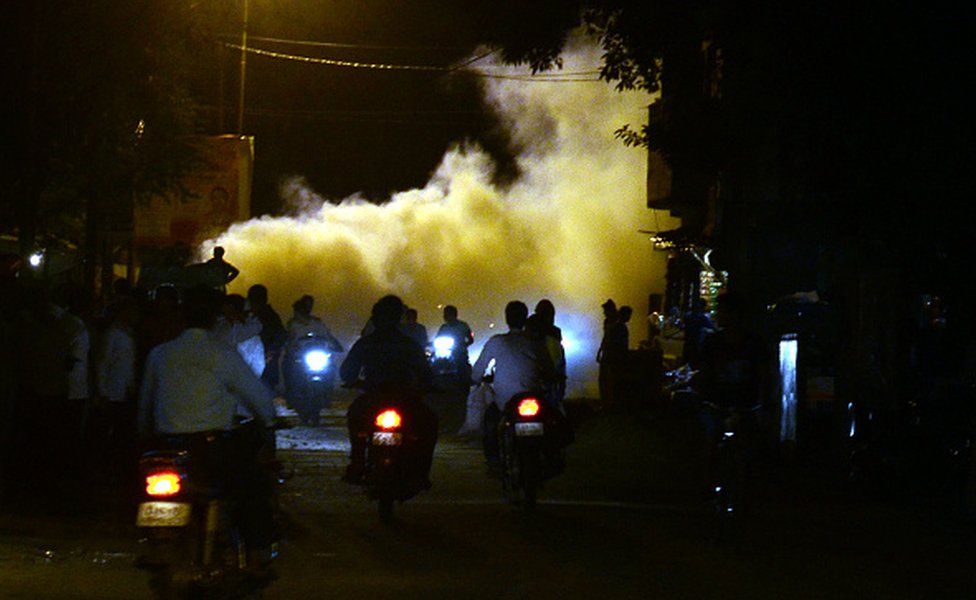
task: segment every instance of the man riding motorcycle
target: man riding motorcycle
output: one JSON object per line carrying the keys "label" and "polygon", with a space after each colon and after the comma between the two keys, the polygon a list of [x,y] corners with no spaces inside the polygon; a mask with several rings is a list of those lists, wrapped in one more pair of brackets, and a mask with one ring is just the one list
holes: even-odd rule
{"label": "man riding motorcycle", "polygon": [[[487,342],[473,367],[472,381],[479,384],[485,377],[488,366],[493,360],[495,365],[492,385],[494,389],[494,403],[486,408],[483,424],[483,447],[489,475],[496,476],[500,471],[500,455],[497,432],[504,408],[511,398],[523,392],[544,392],[556,379],[556,372],[544,343],[539,337],[524,330],[528,315],[528,307],[520,301],[508,302],[505,311],[505,318],[510,332],[492,336]],[[553,410],[551,414],[561,416],[560,410]]]}
{"label": "man riding motorcycle", "polygon": [[474,342],[474,336],[468,324],[458,318],[458,310],[455,306],[447,305],[443,310],[444,323],[439,328],[434,340],[435,347],[439,339],[448,338],[453,341],[449,349],[450,357],[456,376],[456,380],[466,389],[470,385],[471,367],[469,360],[468,347]]}
{"label": "man riding motorcycle", "polygon": [[138,419],[140,434],[146,437],[154,435],[162,438],[166,445],[190,450],[201,476],[225,491],[235,507],[243,537],[249,548],[253,548],[251,569],[261,572],[270,559],[274,536],[271,482],[258,463],[259,449],[255,437],[234,435],[235,419],[239,403],[267,426],[273,423],[275,415],[272,399],[266,388],[237,352],[213,338],[209,330],[217,317],[222,293],[198,286],[187,292],[184,310],[187,327],[176,339],[157,346],[148,356],[140,393]]}
{"label": "man riding motorcycle", "polygon": [[334,369],[321,359],[314,374],[318,379],[318,384],[310,388],[308,379],[310,366],[307,354],[311,350],[315,350],[320,357],[342,352],[344,348],[320,318],[313,315],[314,299],[311,295],[304,295],[293,304],[294,315],[287,324],[288,341],[285,347],[281,368],[285,384],[285,396],[292,408],[296,410],[303,424],[314,426],[318,425],[320,410],[329,404],[329,397],[334,379]]}
{"label": "man riding motorcycle", "polygon": [[379,300],[373,307],[371,320],[375,330],[355,342],[340,367],[340,377],[347,386],[362,381],[366,392],[353,401],[347,412],[347,422],[351,447],[350,462],[343,479],[350,483],[361,483],[365,472],[366,443],[365,437],[370,425],[369,420],[371,411],[385,395],[396,395],[409,412],[409,419],[421,441],[415,449],[415,475],[424,487],[430,486],[428,477],[434,448],[436,444],[438,423],[436,415],[421,401],[422,392],[431,387],[431,372],[423,350],[417,343],[398,329],[404,310],[403,302],[397,296],[389,295]]}

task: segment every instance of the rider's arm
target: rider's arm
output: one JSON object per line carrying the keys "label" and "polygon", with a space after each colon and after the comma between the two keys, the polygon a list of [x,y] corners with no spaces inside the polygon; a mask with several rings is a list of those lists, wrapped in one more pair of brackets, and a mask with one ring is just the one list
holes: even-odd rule
{"label": "rider's arm", "polygon": [[426,390],[432,387],[433,383],[433,377],[431,369],[424,351],[415,344],[411,343],[410,359],[413,364],[411,369],[417,376],[419,385],[422,390]]}
{"label": "rider's arm", "polygon": [[340,367],[340,377],[344,383],[348,384],[356,381],[359,379],[363,364],[363,347],[361,342],[362,338],[354,343]]}
{"label": "rider's arm", "polygon": [[472,379],[474,383],[480,383],[484,377],[486,370],[491,362],[495,357],[495,350],[496,342],[494,336],[488,340],[472,368]]}

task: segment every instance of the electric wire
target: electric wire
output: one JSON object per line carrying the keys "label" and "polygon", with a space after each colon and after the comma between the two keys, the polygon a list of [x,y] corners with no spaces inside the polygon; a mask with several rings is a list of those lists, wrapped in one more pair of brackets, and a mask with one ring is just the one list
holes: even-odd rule
{"label": "electric wire", "polygon": [[[251,36],[249,34],[248,39],[254,41],[297,46],[354,49],[379,50],[399,50],[414,51],[437,50],[453,50],[462,49],[462,46],[408,46],[386,45],[362,44],[331,42],[277,38],[273,37]],[[240,36],[225,35],[220,37],[231,38],[236,38]]]}
{"label": "electric wire", "polygon": [[[226,47],[256,55],[275,59],[338,67],[374,70],[397,71],[435,72],[446,73],[459,72],[467,66],[493,53],[493,50],[458,66],[416,65],[379,63],[346,60],[298,55],[278,52],[260,48],[246,47],[231,43],[223,43]],[[475,70],[462,71],[482,78],[501,79],[530,82],[601,82],[599,78],[580,77],[581,72],[526,75],[507,75],[487,73]]]}

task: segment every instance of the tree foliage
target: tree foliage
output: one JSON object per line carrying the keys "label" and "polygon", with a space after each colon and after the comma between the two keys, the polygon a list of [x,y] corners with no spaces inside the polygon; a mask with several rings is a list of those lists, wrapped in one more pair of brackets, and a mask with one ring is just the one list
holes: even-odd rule
{"label": "tree foliage", "polygon": [[200,39],[194,34],[189,3],[166,0],[91,0],[83,2],[25,3],[8,7],[5,22],[8,44],[5,51],[7,96],[4,100],[5,159],[1,168],[4,182],[0,205],[5,224],[14,224],[27,241],[36,233],[46,233],[78,242],[83,235],[79,224],[96,213],[120,212],[117,205],[131,202],[134,191],[156,191],[172,185],[193,160],[183,139],[195,129],[196,107],[187,87],[192,56],[199,51]]}

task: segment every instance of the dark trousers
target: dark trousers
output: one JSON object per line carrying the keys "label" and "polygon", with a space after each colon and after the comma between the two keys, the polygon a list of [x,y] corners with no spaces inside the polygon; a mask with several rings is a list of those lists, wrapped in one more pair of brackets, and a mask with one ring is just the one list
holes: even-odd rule
{"label": "dark trousers", "polygon": [[257,426],[245,426],[233,432],[210,434],[203,433],[172,436],[167,437],[168,445],[189,449],[192,459],[190,468],[195,480],[204,483],[205,488],[219,497],[227,500],[226,508],[233,522],[237,524],[249,549],[265,549],[276,539],[274,520],[274,484],[270,473],[260,461],[265,454],[266,438]]}
{"label": "dark trousers", "polygon": [[496,465],[500,463],[500,450],[498,436],[498,431],[499,425],[502,419],[502,412],[495,403],[490,403],[485,410],[483,421],[483,450],[487,464]]}

